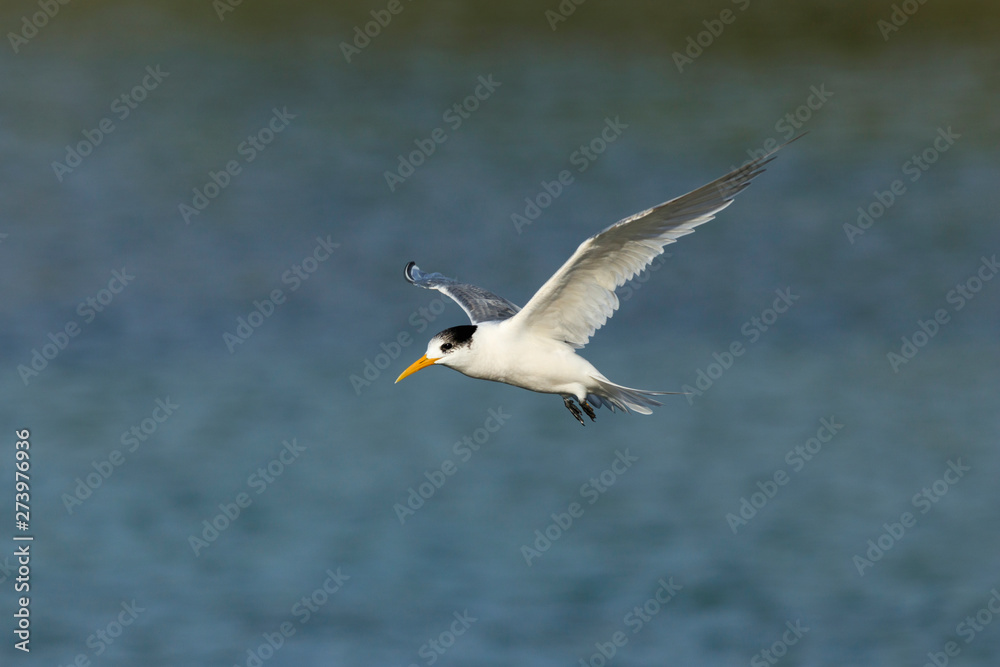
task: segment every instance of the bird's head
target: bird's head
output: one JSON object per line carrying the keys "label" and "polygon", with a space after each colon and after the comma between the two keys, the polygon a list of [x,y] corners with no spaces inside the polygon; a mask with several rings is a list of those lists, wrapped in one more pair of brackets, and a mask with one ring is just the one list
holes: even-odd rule
{"label": "bird's head", "polygon": [[437,334],[429,341],[426,353],[419,359],[412,364],[396,379],[397,383],[406,377],[426,367],[433,365],[439,365],[448,366],[460,370],[472,351],[473,342],[472,337],[477,328],[475,325],[463,325],[447,329]]}

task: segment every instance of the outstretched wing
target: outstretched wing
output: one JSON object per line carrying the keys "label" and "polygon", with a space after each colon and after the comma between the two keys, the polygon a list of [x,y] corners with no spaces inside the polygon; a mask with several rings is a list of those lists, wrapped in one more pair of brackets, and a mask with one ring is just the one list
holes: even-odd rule
{"label": "outstretched wing", "polygon": [[412,260],[405,266],[404,275],[409,282],[420,287],[438,290],[451,298],[461,306],[474,325],[482,322],[504,320],[513,316],[520,310],[518,306],[505,299],[477,286],[462,283],[438,273],[423,273]]}
{"label": "outstretched wing", "polygon": [[713,219],[716,214],[731,204],[735,196],[748,186],[751,180],[761,173],[765,164],[773,159],[777,149],[696,190],[624,219],[583,242],[569,259],[534,295],[511,323],[531,329],[532,333],[563,341],[577,348],[583,347],[594,333],[612,316],[620,305],[614,290],[646,268],[665,246],[694,231],[695,227]]}

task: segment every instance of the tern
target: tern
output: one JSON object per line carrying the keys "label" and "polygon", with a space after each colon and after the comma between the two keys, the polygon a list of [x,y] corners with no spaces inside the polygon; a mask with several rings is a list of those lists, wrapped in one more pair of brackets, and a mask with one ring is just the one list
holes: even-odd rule
{"label": "tern", "polygon": [[438,290],[459,304],[472,323],[453,327],[436,334],[429,342],[425,354],[402,372],[395,382],[432,365],[446,366],[474,378],[509,384],[536,392],[560,395],[572,415],[584,426],[581,410],[593,421],[597,420],[594,407],[646,414],[661,404],[653,397],[684,392],[643,391],[613,383],[577,352],[620,306],[615,290],[643,271],[671,243],[709,221],[752,182],[785,144],[702,187],[623,219],[584,241],[555,274],[533,295],[523,308],[482,288],[434,273],[422,272],[412,260],[404,269],[405,280],[422,288]]}

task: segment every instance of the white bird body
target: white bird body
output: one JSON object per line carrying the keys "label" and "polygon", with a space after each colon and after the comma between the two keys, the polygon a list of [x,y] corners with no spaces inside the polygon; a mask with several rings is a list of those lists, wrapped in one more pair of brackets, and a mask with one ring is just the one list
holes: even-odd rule
{"label": "white bird body", "polygon": [[582,425],[581,411],[570,400],[575,398],[586,415],[595,420],[594,406],[648,414],[660,403],[652,397],[672,393],[633,389],[612,383],[577,352],[620,306],[615,290],[643,271],[668,245],[713,218],[763,170],[763,165],[773,159],[773,151],[696,190],[626,218],[584,241],[562,266],[522,308],[488,291],[435,273],[424,273],[411,261],[403,272],[408,281],[421,287],[435,289],[454,299],[466,312],[473,324],[449,328],[430,339],[425,355],[405,370],[396,382],[429,365],[446,365],[470,377],[505,383],[533,391],[561,395],[567,408]]}
{"label": "white bird body", "polygon": [[[575,349],[565,343],[549,338],[539,338],[526,331],[513,318],[497,322],[485,322],[478,325],[468,354],[453,354],[442,358],[441,364],[452,368],[470,377],[509,384],[540,393],[570,394],[582,401],[599,386],[594,381],[586,385],[584,379],[592,376],[604,378],[591,363],[576,353]],[[429,354],[434,352],[429,345]]]}

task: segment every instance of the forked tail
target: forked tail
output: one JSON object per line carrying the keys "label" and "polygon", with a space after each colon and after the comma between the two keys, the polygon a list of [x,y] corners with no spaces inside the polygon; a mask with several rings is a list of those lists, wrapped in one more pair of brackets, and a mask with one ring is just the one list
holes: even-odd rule
{"label": "forked tail", "polygon": [[642,414],[651,414],[651,408],[660,406],[663,404],[651,397],[663,395],[683,394],[685,392],[668,392],[643,390],[625,387],[614,383],[602,377],[590,376],[599,384],[599,389],[595,392],[588,394],[587,401],[596,407],[607,406],[613,413],[616,408],[626,412],[630,411]]}

